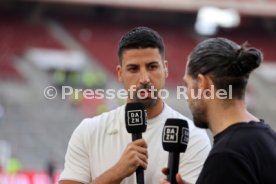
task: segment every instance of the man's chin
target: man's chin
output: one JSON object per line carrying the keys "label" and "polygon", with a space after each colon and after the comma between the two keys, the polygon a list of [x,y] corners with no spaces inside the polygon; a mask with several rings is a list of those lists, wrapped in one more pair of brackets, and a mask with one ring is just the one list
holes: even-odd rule
{"label": "man's chin", "polygon": [[144,99],[138,99],[137,102],[139,102],[143,104],[144,104],[144,105],[146,109],[154,107],[157,101],[156,99],[146,98]]}
{"label": "man's chin", "polygon": [[198,121],[194,119],[195,120],[193,120],[196,127],[204,129],[208,129],[209,127],[207,122]]}

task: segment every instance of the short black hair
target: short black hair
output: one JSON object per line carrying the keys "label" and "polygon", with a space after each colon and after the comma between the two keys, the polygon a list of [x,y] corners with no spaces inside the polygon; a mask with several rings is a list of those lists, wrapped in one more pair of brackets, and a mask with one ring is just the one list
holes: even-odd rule
{"label": "short black hair", "polygon": [[255,48],[247,48],[246,45],[247,43],[240,45],[228,39],[224,38],[211,38],[201,42],[194,48],[189,56],[188,74],[195,78],[200,74],[208,74],[211,78],[213,80],[214,84],[217,89],[228,89],[229,85],[232,85],[233,92],[233,96],[240,99],[244,97],[246,85],[250,74],[253,70],[259,66],[263,59],[263,55],[261,51]]}
{"label": "short black hair", "polygon": [[150,28],[146,27],[136,27],[127,32],[121,39],[119,43],[118,51],[118,55],[119,63],[122,64],[122,56],[124,51],[128,49],[138,49],[143,48],[141,49],[148,48],[158,48],[162,58],[163,60],[165,57],[165,48],[162,37],[154,30]]}

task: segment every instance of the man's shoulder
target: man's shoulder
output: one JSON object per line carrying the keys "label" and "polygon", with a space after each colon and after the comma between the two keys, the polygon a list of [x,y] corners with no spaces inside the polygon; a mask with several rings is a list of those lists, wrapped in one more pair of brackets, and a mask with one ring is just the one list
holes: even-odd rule
{"label": "man's shoulder", "polygon": [[89,118],[87,118],[83,119],[81,123],[80,122],[80,126],[86,127],[87,128],[92,129],[109,126],[109,124],[111,124],[112,122],[113,125],[117,123],[115,122],[120,122],[120,121],[124,116],[123,117],[125,106],[126,105],[124,105],[117,107],[117,108],[93,117]]}

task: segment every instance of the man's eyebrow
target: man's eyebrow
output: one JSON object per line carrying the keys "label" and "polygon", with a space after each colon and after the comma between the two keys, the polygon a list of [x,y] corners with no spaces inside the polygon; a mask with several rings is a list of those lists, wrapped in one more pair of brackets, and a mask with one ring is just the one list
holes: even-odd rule
{"label": "man's eyebrow", "polygon": [[159,64],[159,62],[157,61],[152,61],[146,64],[146,65]]}
{"label": "man's eyebrow", "polygon": [[135,67],[139,66],[139,64],[127,64],[126,67]]}

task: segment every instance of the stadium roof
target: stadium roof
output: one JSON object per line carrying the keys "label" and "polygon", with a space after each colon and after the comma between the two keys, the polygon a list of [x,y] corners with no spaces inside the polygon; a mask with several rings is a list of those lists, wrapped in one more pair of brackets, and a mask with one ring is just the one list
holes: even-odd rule
{"label": "stadium roof", "polygon": [[113,7],[119,7],[141,9],[151,9],[155,10],[176,11],[191,12],[195,12],[203,6],[215,6],[221,8],[231,8],[236,9],[239,13],[243,15],[256,16],[261,16],[276,17],[276,0],[222,0],[224,1],[218,0],[159,0],[138,0],[140,1],[134,0],[21,0],[24,1],[47,2],[56,3],[79,4],[86,4],[106,6]]}

